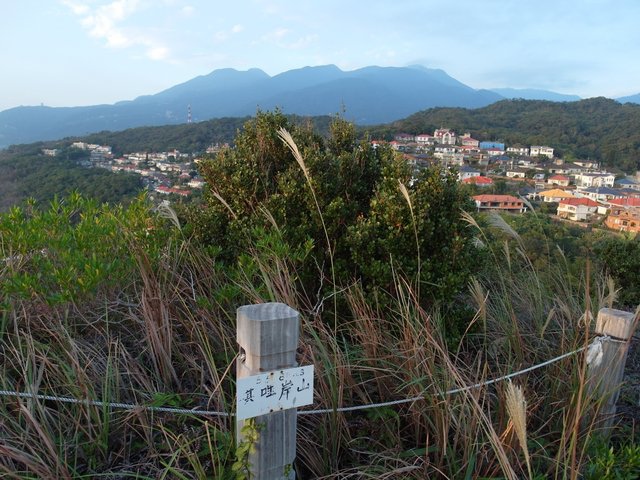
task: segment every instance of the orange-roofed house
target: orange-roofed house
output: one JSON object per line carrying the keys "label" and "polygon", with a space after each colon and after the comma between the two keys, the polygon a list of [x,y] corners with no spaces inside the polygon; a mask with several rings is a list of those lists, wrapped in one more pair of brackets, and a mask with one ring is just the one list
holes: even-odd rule
{"label": "orange-roofed house", "polygon": [[559,202],[562,200],[576,197],[572,193],[559,189],[553,189],[551,190],[543,191],[538,194],[544,202]]}
{"label": "orange-roofed house", "polygon": [[522,213],[526,211],[526,208],[522,200],[510,195],[500,195],[484,194],[474,196],[473,198],[476,204],[478,211],[485,210],[505,211],[515,213]]}
{"label": "orange-roofed house", "polygon": [[609,213],[605,221],[606,226],[611,229],[628,232],[636,233],[640,233],[640,199],[631,197],[627,198],[612,199],[608,202],[609,206]]}
{"label": "orange-roofed house", "polygon": [[577,221],[587,221],[591,216],[597,212],[599,204],[588,198],[584,197],[582,198],[569,198],[560,200],[557,210],[557,214],[559,217]]}

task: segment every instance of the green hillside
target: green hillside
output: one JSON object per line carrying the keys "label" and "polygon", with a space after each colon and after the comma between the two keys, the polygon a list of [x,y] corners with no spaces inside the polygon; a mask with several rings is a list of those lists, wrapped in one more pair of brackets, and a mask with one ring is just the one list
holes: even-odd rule
{"label": "green hillside", "polygon": [[[233,143],[237,133],[250,118],[249,117],[219,119],[190,124],[132,128],[118,132],[102,132],[82,137],[71,137],[60,140],[12,146],[0,152],[0,212],[31,197],[41,202],[46,202],[57,196],[63,196],[75,190],[101,202],[115,203],[129,200],[142,189],[141,177],[135,174],[115,173],[101,169],[87,168],[77,163],[84,154],[67,147],[75,141],[111,146],[116,156],[132,152],[161,152],[176,149],[185,153],[202,153],[212,144]],[[299,125],[309,124],[312,129],[323,136],[327,134],[331,117],[310,117],[286,116],[293,123]],[[59,154],[55,157],[44,156],[42,151],[45,147],[59,149]]]}
{"label": "green hillside", "polygon": [[13,206],[21,203],[28,198],[32,198],[39,202],[47,202],[56,197],[66,196],[75,191],[101,202],[114,203],[127,202],[135,197],[142,189],[141,177],[135,174],[123,173],[115,173],[102,169],[82,167],[71,154],[67,155],[65,150],[55,157],[43,156],[37,143],[23,148],[17,153],[0,152],[0,212],[6,211]]}
{"label": "green hillside", "polygon": [[476,139],[502,141],[510,145],[547,145],[556,149],[556,153],[566,158],[595,159],[603,162],[606,167],[616,167],[629,173],[640,169],[640,105],[619,103],[602,97],[579,101],[559,103],[546,101],[518,100],[505,100],[480,109],[436,108],[419,112],[403,120],[368,129],[372,137],[390,139],[394,133],[403,132],[416,134],[433,132],[435,128],[447,127],[461,133],[470,132]]}
{"label": "green hillside", "polygon": [[[476,139],[502,141],[510,145],[547,145],[553,147],[557,154],[566,159],[591,159],[601,161],[605,167],[632,173],[640,169],[640,105],[619,103],[605,98],[594,98],[575,102],[556,103],[547,101],[505,100],[481,109],[443,108],[428,109],[393,123],[358,129],[360,137],[382,138],[391,139],[395,133],[427,133],[441,127],[451,128],[460,133],[470,132]],[[111,200],[120,193],[132,194],[134,180],[106,172],[95,172],[80,166],[66,158],[54,161],[38,158],[42,148],[63,148],[76,140],[111,146],[115,155],[138,151],[155,152],[177,150],[188,153],[200,153],[213,144],[233,143],[236,135],[250,117],[240,118],[225,118],[190,124],[135,128],[117,132],[106,132],[56,141],[13,146],[0,153],[0,210],[32,196],[40,200],[50,199],[53,194],[64,194],[75,189],[103,200]],[[287,116],[296,125],[308,124],[315,132],[327,138],[331,117],[309,117]]]}

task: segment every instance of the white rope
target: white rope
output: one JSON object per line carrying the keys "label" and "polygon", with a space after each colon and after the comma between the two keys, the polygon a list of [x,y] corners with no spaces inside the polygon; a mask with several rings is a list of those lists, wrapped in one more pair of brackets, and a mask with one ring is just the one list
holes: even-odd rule
{"label": "white rope", "polygon": [[[534,366],[496,378],[468,386],[448,390],[444,392],[438,392],[437,395],[444,396],[458,393],[482,387],[506,380],[551,364],[585,350],[588,346],[583,347],[556,357]],[[334,409],[298,410],[298,415],[323,414],[337,412],[344,412],[398,405],[402,404],[411,403],[425,399],[425,395],[421,395],[410,398],[378,403],[348,407],[342,407]],[[611,338],[605,337],[597,337],[603,341],[609,340]]]}
{"label": "white rope", "polygon": [[0,390],[0,396],[5,396],[34,399],[86,405],[90,406],[107,407],[119,409],[132,410],[140,409],[141,410],[155,412],[163,412],[177,414],[189,414],[203,416],[213,416],[230,417],[230,413],[225,412],[200,410],[181,408],[148,406],[114,402],[105,402],[96,400],[84,399],[79,399],[68,397],[61,397],[57,396],[10,391],[4,390]]}
{"label": "white rope", "polygon": [[[4,390],[0,390],[0,396],[4,396],[35,399],[113,408],[129,410],[139,409],[145,411],[195,415],[200,416],[212,416],[229,417],[234,415],[227,412],[211,411],[181,408],[148,406],[114,402],[105,402],[96,400],[82,399]],[[551,364],[578,353],[607,341],[626,343],[606,335],[594,338],[591,344],[561,355],[536,365],[499,377],[464,387],[456,388],[435,394],[442,396],[450,395],[486,386],[524,374]],[[308,415],[355,411],[367,409],[384,407],[416,402],[425,399],[424,395],[392,401],[346,407],[340,407],[333,409],[298,410],[298,415]]]}

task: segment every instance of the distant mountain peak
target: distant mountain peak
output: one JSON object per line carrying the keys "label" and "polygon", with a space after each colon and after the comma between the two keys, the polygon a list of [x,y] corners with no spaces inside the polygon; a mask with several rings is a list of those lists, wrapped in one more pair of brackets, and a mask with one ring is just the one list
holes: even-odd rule
{"label": "distant mountain peak", "polygon": [[489,90],[498,94],[507,99],[516,99],[521,98],[527,100],[544,100],[557,102],[580,101],[581,97],[574,95],[564,94],[546,90],[529,88],[525,89],[507,88],[494,88]]}
{"label": "distant mountain peak", "polygon": [[256,67],[244,71],[233,68],[217,69],[152,95],[145,95],[132,100],[108,105],[30,110],[25,108],[18,108],[0,112],[0,147],[15,143],[27,143],[40,140],[48,140],[106,130],[116,131],[134,127],[186,123],[188,115],[194,122],[223,117],[242,117],[255,114],[257,106],[265,110],[278,107],[286,114],[312,115],[331,115],[346,109],[346,118],[361,124],[384,123],[403,118],[418,111],[434,107],[457,107],[478,108],[502,99],[498,94],[486,91],[477,91],[453,78],[442,70],[416,65],[409,67],[386,67],[372,66],[345,72],[334,64],[299,67],[273,76]]}
{"label": "distant mountain peak", "polygon": [[640,93],[637,94],[621,97],[614,99],[617,101],[622,104],[627,103],[631,103],[640,104]]}

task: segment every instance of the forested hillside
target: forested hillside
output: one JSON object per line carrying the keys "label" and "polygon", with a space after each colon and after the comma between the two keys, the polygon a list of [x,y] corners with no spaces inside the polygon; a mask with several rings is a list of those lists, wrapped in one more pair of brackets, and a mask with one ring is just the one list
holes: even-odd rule
{"label": "forested hillside", "polygon": [[[225,118],[190,124],[134,128],[118,132],[103,132],[83,137],[66,138],[62,140],[21,145],[14,145],[0,152],[0,212],[31,197],[42,202],[50,201],[56,195],[65,195],[74,190],[102,202],[117,202],[126,201],[140,192],[142,185],[139,175],[120,173],[116,174],[106,170],[82,167],[78,162],[84,154],[76,150],[68,148],[71,143],[77,140],[89,143],[112,146],[112,153],[117,156],[132,152],[161,152],[176,149],[184,153],[202,154],[211,144],[233,143],[237,133],[250,118]],[[308,126],[322,136],[327,136],[331,117],[313,117],[285,116],[294,124]],[[43,148],[54,148],[60,150],[56,157],[43,156]]]}
{"label": "forested hillside", "polygon": [[22,147],[19,153],[0,152],[0,212],[5,211],[29,198],[46,203],[56,196],[63,197],[74,191],[101,202],[117,203],[126,202],[136,196],[142,190],[141,176],[125,173],[113,173],[103,169],[87,168],[79,165],[73,154],[63,151],[56,157],[43,156],[41,152],[40,143]]}
{"label": "forested hillside", "polygon": [[[79,137],[70,137],[60,141],[40,142],[28,145],[37,146],[56,147],[78,140],[85,142],[111,146],[115,155],[137,151],[158,152],[176,149],[182,152],[195,153],[202,152],[209,146],[216,143],[232,143],[237,133],[250,117],[229,117],[188,124],[142,127],[133,128],[120,131],[106,131]],[[304,117],[293,115],[286,115],[295,124],[303,124],[310,123],[315,131],[324,136],[328,134],[331,117],[327,116],[313,117]],[[22,153],[26,147],[22,145],[13,145],[7,149],[9,154]]]}
{"label": "forested hillside", "polygon": [[505,100],[480,109],[436,108],[419,112],[403,120],[369,129],[372,137],[390,139],[394,133],[403,132],[416,134],[433,132],[437,128],[445,127],[461,132],[470,132],[476,139],[502,141],[510,145],[547,145],[556,149],[556,153],[566,158],[596,159],[601,161],[608,167],[617,167],[628,172],[640,169],[640,104],[622,104],[606,98],[594,98],[586,100],[560,103],[546,101],[520,100]]}
{"label": "forested hillside", "polygon": [[[574,158],[599,160],[608,168],[616,168],[632,173],[640,169],[640,105],[619,103],[601,97],[575,102],[556,103],[547,101],[507,100],[479,109],[439,108],[422,111],[400,121],[380,126],[359,129],[359,136],[391,139],[395,133],[428,133],[441,126],[461,132],[470,132],[476,139],[505,141],[508,145],[547,145],[553,147],[558,155],[570,160]],[[5,208],[30,196],[43,200],[49,199],[54,195],[77,189],[104,201],[117,200],[116,195],[129,195],[134,189],[135,179],[86,169],[67,157],[56,160],[42,157],[41,148],[63,148],[75,140],[111,146],[115,155],[138,151],[157,152],[175,149],[188,153],[200,153],[212,144],[234,143],[236,135],[248,118],[224,118],[199,123],[154,127],[142,127],[116,132],[103,132],[83,137],[69,138],[59,141],[13,146],[0,153],[0,208]],[[286,116],[293,123],[299,125],[308,124],[319,136],[328,137],[331,117],[308,117]]]}

